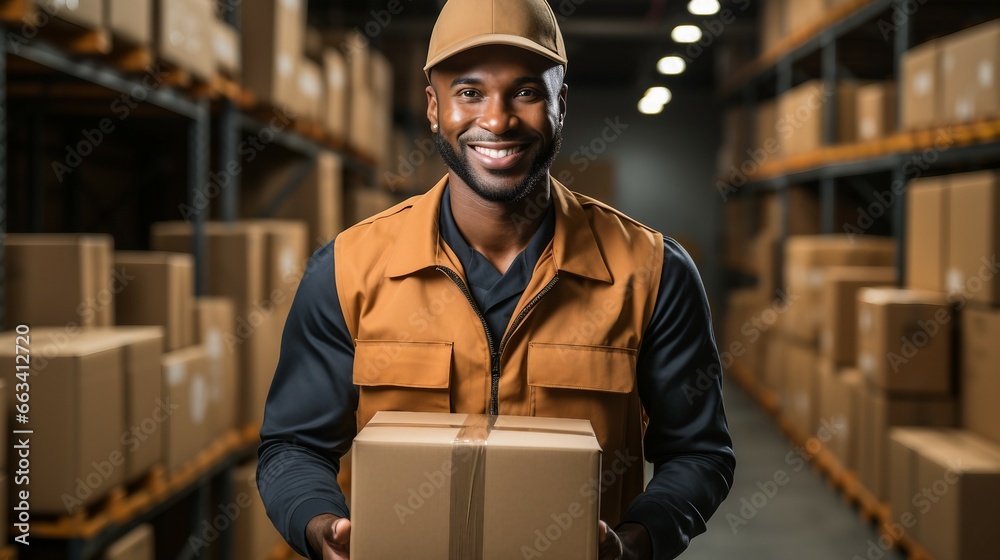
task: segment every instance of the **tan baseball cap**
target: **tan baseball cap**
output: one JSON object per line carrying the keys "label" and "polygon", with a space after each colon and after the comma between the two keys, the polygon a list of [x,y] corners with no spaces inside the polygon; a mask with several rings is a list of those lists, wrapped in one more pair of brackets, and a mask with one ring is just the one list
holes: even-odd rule
{"label": "tan baseball cap", "polygon": [[440,12],[431,36],[426,64],[423,70],[429,79],[430,69],[442,61],[458,53],[483,45],[508,45],[522,48],[546,57],[566,67],[567,59],[563,38],[553,11],[546,0],[448,0]]}

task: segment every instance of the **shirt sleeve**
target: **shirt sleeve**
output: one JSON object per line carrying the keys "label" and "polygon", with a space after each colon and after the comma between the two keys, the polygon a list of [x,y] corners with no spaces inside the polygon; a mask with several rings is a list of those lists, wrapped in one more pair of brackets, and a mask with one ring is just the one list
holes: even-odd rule
{"label": "shirt sleeve", "polygon": [[266,402],[258,456],[257,484],[269,518],[285,539],[300,554],[315,560],[322,560],[308,545],[306,530],[308,522],[317,515],[328,513],[343,517],[350,516],[347,504],[337,481],[341,457],[348,451],[356,433],[355,413],[359,396],[353,382],[354,345],[346,325],[336,292],[332,241],[312,254],[295,296],[283,332],[279,360]]}
{"label": "shirt sleeve", "polygon": [[675,558],[687,548],[691,539],[705,531],[707,521],[727,496],[733,483],[735,459],[723,404],[722,369],[713,333],[707,297],[698,272],[690,257],[676,241],[664,237],[665,256],[660,286],[651,320],[643,336],[637,364],[637,380],[640,398],[649,421],[644,438],[644,452],[647,460],[654,465],[654,474],[645,491],[633,500],[621,523],[638,523],[644,525],[652,539],[653,557],[657,559]]}

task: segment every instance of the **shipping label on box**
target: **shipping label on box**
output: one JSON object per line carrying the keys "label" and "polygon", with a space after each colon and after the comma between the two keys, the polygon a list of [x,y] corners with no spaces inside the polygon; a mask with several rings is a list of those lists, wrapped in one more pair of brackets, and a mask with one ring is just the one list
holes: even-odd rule
{"label": "shipping label on box", "polygon": [[354,440],[353,452],[351,556],[356,560],[392,558],[480,558],[494,560],[540,556],[557,560],[596,560],[598,527],[601,451],[589,421],[548,418],[395,412],[378,412]]}

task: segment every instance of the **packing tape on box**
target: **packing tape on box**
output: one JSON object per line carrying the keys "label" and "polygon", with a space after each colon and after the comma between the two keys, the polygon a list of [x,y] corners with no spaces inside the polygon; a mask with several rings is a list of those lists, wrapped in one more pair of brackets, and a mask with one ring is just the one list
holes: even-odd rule
{"label": "packing tape on box", "polygon": [[483,560],[483,534],[485,507],[486,454],[489,436],[494,431],[509,431],[592,436],[592,431],[497,425],[497,415],[469,414],[462,424],[444,423],[422,423],[374,422],[369,425],[381,427],[431,428],[460,429],[452,444],[449,560]]}

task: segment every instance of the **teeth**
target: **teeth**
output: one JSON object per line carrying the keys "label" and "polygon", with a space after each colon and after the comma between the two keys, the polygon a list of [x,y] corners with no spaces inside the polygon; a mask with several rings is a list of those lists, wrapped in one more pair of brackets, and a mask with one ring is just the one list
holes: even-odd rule
{"label": "teeth", "polygon": [[501,158],[518,153],[523,150],[524,146],[518,146],[513,148],[502,150],[487,149],[479,146],[473,147],[479,152],[492,158]]}

